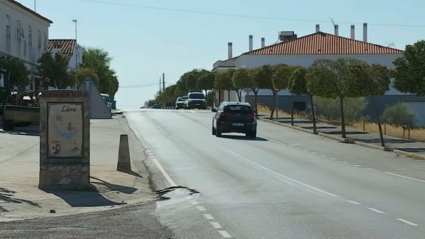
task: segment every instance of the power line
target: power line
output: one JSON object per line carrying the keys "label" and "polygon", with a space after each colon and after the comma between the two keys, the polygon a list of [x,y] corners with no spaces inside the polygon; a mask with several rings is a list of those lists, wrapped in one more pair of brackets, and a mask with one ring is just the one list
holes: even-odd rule
{"label": "power line", "polygon": [[[328,21],[318,20],[297,19],[293,18],[270,17],[262,16],[249,15],[233,14],[212,12],[200,11],[181,9],[172,8],[158,7],[139,5],[119,2],[114,2],[99,0],[79,0],[82,1],[106,4],[129,7],[161,11],[165,11],[187,13],[194,14],[207,15],[228,17],[243,18],[258,19],[269,20],[273,20],[293,22],[297,22],[320,23],[329,23]],[[369,25],[385,27],[406,27],[425,28],[425,25],[398,24],[382,23],[368,23]],[[339,24],[361,24],[363,23],[343,22],[339,22]]]}
{"label": "power line", "polygon": [[[119,89],[128,88],[141,88],[154,86],[158,86],[158,85],[157,81],[156,83],[150,83],[138,85],[134,85],[120,86]],[[175,83],[166,82],[165,83],[169,85],[169,84],[173,84]]]}

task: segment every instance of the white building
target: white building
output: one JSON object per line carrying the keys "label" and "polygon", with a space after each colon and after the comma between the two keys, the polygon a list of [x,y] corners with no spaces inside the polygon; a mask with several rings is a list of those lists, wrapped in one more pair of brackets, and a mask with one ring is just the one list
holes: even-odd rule
{"label": "white building", "polygon": [[[352,58],[364,61],[370,64],[382,64],[390,69],[394,68],[393,61],[398,57],[402,56],[403,50],[396,49],[367,42],[367,24],[363,23],[363,41],[356,40],[354,24],[351,27],[351,34],[350,38],[344,37],[338,35],[338,27],[336,24],[334,34],[325,33],[320,31],[320,26],[316,24],[316,32],[312,34],[304,36],[298,38],[296,34],[292,32],[281,32],[279,36],[281,40],[279,43],[259,48],[255,50],[251,50],[236,57],[232,57],[232,42],[228,46],[228,60],[222,61],[218,61],[214,64],[213,71],[222,71],[231,68],[253,68],[268,65],[284,64],[308,67],[317,59],[325,59]],[[386,106],[402,101],[407,103],[411,110],[415,112],[418,126],[425,125],[425,98],[402,93],[390,87],[390,90],[382,97],[376,97],[376,101],[378,105],[378,109],[381,113]],[[258,93],[258,103],[266,105],[274,105],[274,101],[272,91],[268,89],[261,89]],[[279,107],[287,111],[292,107],[291,102],[288,98],[291,95],[288,90],[283,90],[279,92]],[[300,110],[306,110],[308,103],[308,98],[302,97],[296,97],[292,104]],[[253,103],[253,93],[242,92],[242,101],[247,101]],[[229,100],[226,91],[217,96],[221,101],[225,101]],[[235,91],[230,91],[230,101],[237,101],[238,99]],[[374,116],[374,112],[370,104],[365,110],[366,114]],[[250,50],[252,44],[250,35]]]}
{"label": "white building", "polygon": [[60,53],[67,60],[69,60],[68,69],[73,70],[78,69],[80,65],[81,63],[82,65],[83,52],[83,48],[79,45],[78,45],[76,40],[74,39],[50,39],[48,42],[48,50],[52,55],[54,57],[56,53]]}
{"label": "white building", "polygon": [[24,62],[30,71],[30,78],[32,83],[32,87],[35,87],[36,70],[37,62],[43,53],[47,51],[47,47],[49,35],[49,27],[53,22],[14,0],[0,0],[0,54],[19,58]]}

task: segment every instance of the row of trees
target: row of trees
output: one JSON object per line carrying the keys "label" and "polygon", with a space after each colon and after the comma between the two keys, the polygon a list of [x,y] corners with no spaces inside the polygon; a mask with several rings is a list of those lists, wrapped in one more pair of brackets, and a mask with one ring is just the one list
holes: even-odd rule
{"label": "row of trees", "polygon": [[[110,65],[112,59],[107,52],[101,49],[93,48],[86,48],[83,53],[83,61],[79,68],[74,70],[69,70],[69,59],[66,59],[62,54],[58,53],[53,56],[48,52],[43,54],[38,61],[39,65],[36,74],[44,80],[41,83],[43,87],[56,87],[59,89],[64,89],[70,86],[79,86],[84,78],[88,76],[94,79],[96,85],[101,92],[110,94],[109,95],[113,98],[119,87],[119,82],[115,72]],[[6,56],[0,56],[0,69],[3,69],[10,73],[10,77],[6,77],[10,80],[6,84],[7,88],[10,89],[15,86],[19,89],[23,89],[31,83],[29,77],[30,72],[22,61],[17,58]],[[49,81],[45,81],[44,79],[49,79]]]}
{"label": "row of trees", "polygon": [[[316,133],[314,105],[314,97],[336,99],[340,100],[340,116],[342,132],[342,137],[346,138],[344,111],[344,99],[358,97],[368,97],[375,108],[378,120],[379,129],[381,134],[381,143],[384,144],[378,110],[376,106],[374,98],[385,94],[389,89],[391,82],[390,78],[395,78],[392,86],[401,92],[421,95],[425,95],[425,72],[422,68],[425,64],[425,41],[420,41],[412,45],[407,45],[404,54],[393,62],[395,68],[391,70],[379,64],[370,64],[356,59],[342,58],[336,60],[324,59],[317,59],[310,67],[292,66],[284,64],[272,65],[265,65],[255,68],[246,68],[230,69],[216,73],[197,69],[187,72],[180,77],[176,84],[168,87],[164,91],[157,94],[154,102],[166,102],[173,101],[179,96],[186,94],[188,90],[203,90],[207,91],[224,90],[236,92],[240,101],[242,89],[251,89],[254,94],[255,108],[257,104],[258,89],[271,89],[275,98],[278,90],[287,89],[294,95],[306,95],[310,97],[312,118],[314,123],[313,129]],[[275,107],[272,107],[271,118]]]}

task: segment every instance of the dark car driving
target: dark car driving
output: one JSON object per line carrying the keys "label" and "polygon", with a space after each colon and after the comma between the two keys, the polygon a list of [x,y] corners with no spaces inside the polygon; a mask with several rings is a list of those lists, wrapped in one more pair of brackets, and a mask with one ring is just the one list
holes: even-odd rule
{"label": "dark car driving", "polygon": [[216,113],[213,118],[212,123],[212,134],[218,136],[216,137],[221,137],[222,133],[245,133],[247,137],[256,138],[257,130],[257,122],[254,111],[249,103],[241,102],[222,102],[218,108],[213,108],[212,111]]}

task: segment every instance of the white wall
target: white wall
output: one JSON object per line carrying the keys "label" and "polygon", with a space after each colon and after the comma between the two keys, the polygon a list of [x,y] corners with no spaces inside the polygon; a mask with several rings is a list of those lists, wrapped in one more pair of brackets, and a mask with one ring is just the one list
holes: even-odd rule
{"label": "white wall", "polygon": [[80,64],[82,63],[83,53],[83,48],[77,44],[73,52],[73,54],[71,58],[70,59],[68,67],[71,69],[77,69]]}
{"label": "white wall", "polygon": [[[342,57],[347,58],[351,58],[361,60],[366,62],[370,64],[380,64],[389,68],[390,69],[394,67],[392,62],[398,57],[402,54],[369,54],[367,55],[245,55],[241,56],[235,60],[236,64],[236,68],[253,68],[268,64],[273,65],[280,64],[295,65],[307,67],[311,65],[315,60],[320,59],[330,59],[335,60]],[[407,95],[396,90],[391,87],[387,94],[388,95]],[[259,95],[272,95],[271,90],[265,90],[261,89],[263,90],[259,90]],[[289,90],[283,90],[279,92],[279,95],[290,95]]]}
{"label": "white wall", "polygon": [[[31,73],[30,78],[35,73],[37,62],[42,54],[47,51],[47,43],[49,36],[49,29],[50,23],[47,21],[36,16],[14,4],[7,1],[0,1],[0,54],[4,54],[19,58],[25,62]],[[6,29],[8,25],[10,28],[10,44],[8,47]],[[19,41],[18,26],[18,21],[21,23],[22,35]],[[39,37],[40,39],[40,48],[39,45]],[[10,24],[7,20],[10,19]],[[31,34],[29,33],[31,28]]]}

